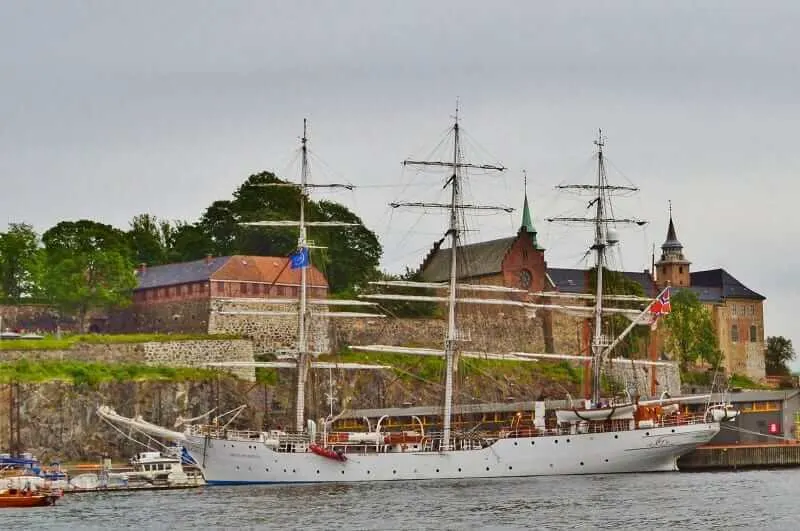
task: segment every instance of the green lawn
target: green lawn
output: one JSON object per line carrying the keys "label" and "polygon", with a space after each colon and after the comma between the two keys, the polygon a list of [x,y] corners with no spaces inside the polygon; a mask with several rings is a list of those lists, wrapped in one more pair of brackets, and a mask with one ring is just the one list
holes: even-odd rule
{"label": "green lawn", "polygon": [[73,335],[65,335],[60,339],[50,334],[43,339],[35,340],[9,339],[0,341],[0,350],[51,350],[68,349],[78,343],[101,344],[118,344],[152,342],[160,342],[194,340],[233,339],[241,339],[239,335],[224,334],[99,334],[77,334]]}
{"label": "green lawn", "polygon": [[200,381],[213,379],[221,375],[218,371],[198,368],[180,368],[135,364],[82,362],[73,360],[48,360],[32,361],[24,359],[0,364],[0,383],[18,382],[23,383],[36,383],[60,381],[76,384],[84,384],[95,385],[102,382],[146,381],[150,380],[171,381]]}

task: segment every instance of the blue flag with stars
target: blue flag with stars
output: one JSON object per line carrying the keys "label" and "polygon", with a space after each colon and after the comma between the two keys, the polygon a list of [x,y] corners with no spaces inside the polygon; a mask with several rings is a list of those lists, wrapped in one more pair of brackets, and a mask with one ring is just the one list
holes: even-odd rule
{"label": "blue flag with stars", "polygon": [[309,249],[306,247],[302,247],[297,250],[289,255],[291,269],[301,269],[310,266]]}

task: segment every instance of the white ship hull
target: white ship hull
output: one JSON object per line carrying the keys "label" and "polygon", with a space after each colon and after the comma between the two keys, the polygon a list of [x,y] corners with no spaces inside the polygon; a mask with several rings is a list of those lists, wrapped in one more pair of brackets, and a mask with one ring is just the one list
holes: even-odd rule
{"label": "white ship hull", "polygon": [[183,442],[190,454],[202,466],[207,484],[309,483],[384,481],[590,474],[677,471],[677,458],[710,441],[720,428],[719,423],[703,423],[658,428],[599,433],[500,439],[490,446],[479,450],[428,452],[347,453],[347,461],[339,461],[309,452],[291,453],[277,452],[262,443],[206,438],[190,435]]}

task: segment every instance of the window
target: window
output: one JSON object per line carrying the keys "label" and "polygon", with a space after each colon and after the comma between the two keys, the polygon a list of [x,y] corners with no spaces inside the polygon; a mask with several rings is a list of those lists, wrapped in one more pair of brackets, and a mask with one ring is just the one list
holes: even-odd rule
{"label": "window", "polygon": [[732,317],[736,317],[737,315],[737,305],[733,304],[731,306],[731,315]]}
{"label": "window", "polygon": [[187,294],[191,295],[193,293],[194,289],[194,284],[189,284],[186,286]]}
{"label": "window", "polygon": [[217,293],[221,294],[224,293],[224,284],[220,282],[218,283],[217,284]]}
{"label": "window", "polygon": [[757,332],[757,326],[755,325],[751,325],[750,328],[750,342],[753,343],[758,341]]}
{"label": "window", "polygon": [[248,292],[248,287],[247,283],[242,282],[241,284],[240,282],[240,293],[243,294],[247,294]]}
{"label": "window", "polygon": [[748,315],[750,316],[754,316],[755,314],[755,305],[752,304],[748,306]]}
{"label": "window", "polygon": [[731,326],[731,341],[735,343],[739,341],[738,326],[735,324]]}
{"label": "window", "polygon": [[683,267],[681,266],[679,266],[679,274],[682,274],[683,272]]}

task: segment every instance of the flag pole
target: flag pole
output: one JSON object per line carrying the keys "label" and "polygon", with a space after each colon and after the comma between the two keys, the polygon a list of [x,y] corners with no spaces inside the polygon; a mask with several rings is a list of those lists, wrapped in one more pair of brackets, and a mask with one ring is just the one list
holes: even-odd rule
{"label": "flag pole", "polygon": [[642,321],[642,317],[650,313],[651,308],[655,302],[659,301],[663,295],[669,293],[670,286],[668,284],[658,295],[655,299],[648,304],[648,305],[631,323],[601,354],[599,362],[606,356],[631,332],[634,327]]}

